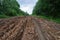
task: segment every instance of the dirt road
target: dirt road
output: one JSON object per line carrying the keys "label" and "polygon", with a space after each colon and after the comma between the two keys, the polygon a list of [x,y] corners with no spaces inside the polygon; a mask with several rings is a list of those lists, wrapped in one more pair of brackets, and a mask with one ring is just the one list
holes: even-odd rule
{"label": "dirt road", "polygon": [[0,40],[60,40],[60,24],[58,24],[54,22],[46,20],[42,18],[38,18],[29,16],[24,16],[26,17],[20,16],[22,17],[14,17],[6,19],[0,19]]}

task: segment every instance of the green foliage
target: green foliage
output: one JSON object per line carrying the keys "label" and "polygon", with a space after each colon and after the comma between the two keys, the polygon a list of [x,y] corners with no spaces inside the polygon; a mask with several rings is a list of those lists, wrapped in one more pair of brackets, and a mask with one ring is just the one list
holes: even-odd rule
{"label": "green foliage", "polygon": [[1,15],[0,13],[0,18],[8,18],[10,16],[3,15],[5,14]]}
{"label": "green foliage", "polygon": [[38,1],[33,11],[33,15],[41,15],[50,16],[54,18],[58,18],[59,17],[60,19],[60,0],[38,0]]}
{"label": "green foliage", "polygon": [[38,18],[43,18],[47,20],[53,21],[57,23],[60,23],[60,18],[53,18],[50,16],[46,17],[48,16],[46,16],[40,15],[42,16],[38,16]]}
{"label": "green foliage", "polygon": [[16,0],[0,0],[0,15],[4,15],[3,14],[7,16],[11,16],[9,17],[13,16],[17,16],[24,15],[26,13],[24,12],[20,9],[19,10],[20,6]]}
{"label": "green foliage", "polygon": [[35,7],[34,8],[32,16],[33,15],[38,16],[44,18],[55,22],[60,23],[60,0],[38,0],[38,1]]}

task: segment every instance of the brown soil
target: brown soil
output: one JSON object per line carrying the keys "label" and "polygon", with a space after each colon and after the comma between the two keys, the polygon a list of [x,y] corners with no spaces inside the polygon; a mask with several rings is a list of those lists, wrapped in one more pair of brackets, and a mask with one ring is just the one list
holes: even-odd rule
{"label": "brown soil", "polygon": [[60,24],[58,24],[54,22],[46,20],[42,18],[38,18],[29,16],[24,16],[26,17],[14,17],[6,19],[0,19],[0,40],[60,40]]}

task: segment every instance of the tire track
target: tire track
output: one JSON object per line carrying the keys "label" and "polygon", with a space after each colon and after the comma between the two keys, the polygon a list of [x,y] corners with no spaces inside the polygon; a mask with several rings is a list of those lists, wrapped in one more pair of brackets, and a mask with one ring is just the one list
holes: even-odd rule
{"label": "tire track", "polygon": [[6,19],[0,19],[0,40],[60,40],[60,23],[58,26],[56,23],[52,22],[50,22],[46,20],[39,18],[41,19],[34,17],[30,16],[27,16],[23,17],[14,17]]}
{"label": "tire track", "polygon": [[[49,22],[49,21],[42,19],[40,19],[39,22],[41,26],[41,28],[46,39],[46,40],[59,40],[60,39],[60,38],[56,36],[56,32],[60,31],[56,29],[55,26],[56,25],[58,24],[50,23]],[[59,38],[59,39],[58,39],[58,38]]]}
{"label": "tire track", "polygon": [[38,34],[39,40],[45,40],[45,39],[40,27],[35,19],[33,21],[35,25],[35,29]]}

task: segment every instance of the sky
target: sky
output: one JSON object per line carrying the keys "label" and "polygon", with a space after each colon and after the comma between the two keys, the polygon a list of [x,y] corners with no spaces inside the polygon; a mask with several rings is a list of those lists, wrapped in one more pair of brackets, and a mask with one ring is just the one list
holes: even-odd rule
{"label": "sky", "polygon": [[33,9],[37,1],[38,0],[17,0],[20,5],[20,9],[24,11],[25,12],[30,13],[28,14],[32,14]]}

